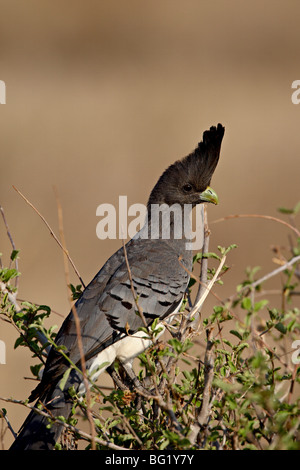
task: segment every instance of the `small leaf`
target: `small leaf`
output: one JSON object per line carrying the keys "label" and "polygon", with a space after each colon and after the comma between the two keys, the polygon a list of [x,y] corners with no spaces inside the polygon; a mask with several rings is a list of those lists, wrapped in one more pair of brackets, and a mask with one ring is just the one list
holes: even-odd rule
{"label": "small leaf", "polygon": [[234,330],[230,330],[230,333],[234,335],[240,339],[241,340],[243,339],[241,335],[238,331]]}
{"label": "small leaf", "polygon": [[250,311],[252,310],[252,303],[250,298],[249,297],[245,297],[242,301],[241,305],[243,309]]}
{"label": "small leaf", "polygon": [[294,213],[294,209],[288,209],[283,207],[279,207],[278,210],[278,212],[285,214],[292,214]]}
{"label": "small leaf", "polygon": [[269,302],[269,301],[265,299],[255,303],[254,307],[254,311],[257,312],[265,307]]}
{"label": "small leaf", "polygon": [[199,252],[195,254],[193,258],[193,263],[197,262],[199,259],[202,259],[202,254],[203,253]]}
{"label": "small leaf", "polygon": [[13,262],[16,258],[17,259],[19,252],[19,250],[13,250],[11,254],[10,258]]}
{"label": "small leaf", "polygon": [[16,348],[24,343],[23,337],[21,336],[15,341],[14,348],[15,350]]}
{"label": "small leaf", "polygon": [[64,390],[66,383],[69,377],[70,373],[72,369],[72,367],[71,367],[67,369],[63,375],[63,376],[59,383],[59,386],[62,391]]}
{"label": "small leaf", "polygon": [[283,323],[279,322],[275,325],[275,327],[276,329],[283,334],[286,334],[287,330],[286,327]]}
{"label": "small leaf", "polygon": [[229,254],[227,253],[233,249],[237,248],[237,245],[236,244],[232,244],[226,248],[219,246],[218,247],[219,250],[223,256]]}
{"label": "small leaf", "polygon": [[219,257],[216,253],[212,252],[208,252],[204,254],[203,253],[203,258],[211,258],[216,259],[220,261],[221,260],[220,255]]}

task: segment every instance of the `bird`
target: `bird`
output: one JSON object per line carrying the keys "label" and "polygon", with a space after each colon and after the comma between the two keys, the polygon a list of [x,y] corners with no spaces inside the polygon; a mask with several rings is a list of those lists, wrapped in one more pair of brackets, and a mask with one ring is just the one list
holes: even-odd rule
{"label": "bird", "polygon": [[[172,164],[164,171],[150,193],[147,205],[147,213],[144,225],[139,232],[110,257],[84,290],[74,306],[79,319],[82,343],[87,373],[94,380],[117,359],[130,370],[133,360],[152,344],[152,338],[145,338],[145,333],[140,329],[152,324],[157,317],[161,321],[169,318],[179,310],[188,287],[192,265],[193,253],[188,243],[189,239],[182,229],[180,237],[176,231],[176,218],[173,211],[167,221],[168,237],[163,236],[162,216],[157,226],[157,208],[165,208],[176,207],[181,215],[185,207],[194,208],[197,204],[209,203],[218,204],[218,196],[210,186],[211,180],[219,159],[221,144],[226,129],[219,123],[203,132],[202,139],[193,152]],[[56,347],[52,347],[48,355],[41,380],[29,397],[29,402],[42,403],[42,407],[53,417],[63,416],[67,419],[71,415],[72,401],[69,391],[70,387],[83,394],[85,390],[81,370],[81,359],[73,308],[62,324],[55,338]],[[10,450],[53,450],[62,432],[62,425],[56,421],[50,428],[48,418],[39,414],[33,409],[25,420]],[[78,367],[72,368],[64,386],[60,383],[70,367],[70,361]]]}

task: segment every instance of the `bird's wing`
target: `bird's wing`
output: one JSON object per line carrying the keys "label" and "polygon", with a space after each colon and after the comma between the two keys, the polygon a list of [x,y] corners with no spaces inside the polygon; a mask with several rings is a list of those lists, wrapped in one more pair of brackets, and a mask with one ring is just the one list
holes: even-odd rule
{"label": "bird's wing", "polygon": [[[180,305],[189,280],[189,275],[181,264],[186,264],[186,269],[191,269],[190,263],[183,258],[180,263],[178,259],[181,254],[164,240],[144,240],[138,239],[129,241],[126,247],[128,266],[125,259],[123,247],[117,251],[108,261],[87,287],[75,305],[80,324],[84,353],[87,361],[114,342],[118,341],[123,334],[136,332],[144,323],[137,310],[132,291],[133,284],[138,304],[148,325],[157,317],[164,318],[175,310]],[[31,401],[44,392],[48,385],[61,377],[69,365],[60,352],[52,348],[49,354],[41,382],[30,397]],[[56,344],[64,347],[64,351],[69,357],[71,361],[80,367],[80,356],[78,345],[76,327],[72,311],[64,322],[56,338]],[[129,277],[128,264],[130,270],[132,282]]]}

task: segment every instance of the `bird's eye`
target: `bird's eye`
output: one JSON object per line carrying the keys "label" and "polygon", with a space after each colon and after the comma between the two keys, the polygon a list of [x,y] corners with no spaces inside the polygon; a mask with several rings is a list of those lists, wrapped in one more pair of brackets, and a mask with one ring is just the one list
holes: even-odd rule
{"label": "bird's eye", "polygon": [[186,194],[187,193],[191,192],[193,188],[191,184],[186,184],[183,186],[183,190]]}

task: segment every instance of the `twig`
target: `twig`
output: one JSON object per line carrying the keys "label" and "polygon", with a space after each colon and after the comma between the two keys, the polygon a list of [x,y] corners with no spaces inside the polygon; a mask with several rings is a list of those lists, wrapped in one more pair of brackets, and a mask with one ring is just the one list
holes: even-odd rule
{"label": "twig", "polygon": [[206,423],[209,417],[210,412],[211,394],[211,390],[214,374],[214,356],[212,348],[214,343],[210,339],[212,329],[207,330],[207,343],[204,362],[204,385],[202,398],[202,402],[200,412],[196,422],[191,425],[190,430],[188,437],[189,441],[194,444],[200,431]]}
{"label": "twig", "polygon": [[[10,292],[9,292],[4,283],[0,281],[0,289],[3,294],[6,294],[9,301],[14,307],[17,314],[18,313],[22,311],[22,310],[17,301],[15,295],[17,295]],[[42,357],[36,351],[31,349],[31,346],[26,337],[23,333],[17,326],[11,317],[8,317],[8,321],[15,327],[18,332],[22,337],[27,344],[30,350],[32,350],[37,356],[44,364],[45,362]],[[48,343],[48,340],[44,334],[40,331],[35,328],[35,332],[36,336],[40,342],[43,346],[47,343]],[[50,346],[49,345],[44,348],[46,355],[48,354],[50,350]]]}
{"label": "twig", "polygon": [[5,283],[1,281],[0,282],[0,290],[5,294],[7,294],[7,297],[9,301],[14,307],[16,311],[16,313],[18,313],[22,311],[22,309],[19,305],[16,299],[16,293],[11,293],[7,288]]}
{"label": "twig", "polygon": [[[10,303],[14,306],[16,313],[22,312],[22,307],[18,304],[17,297],[17,293],[19,277],[17,274],[15,284],[16,292],[13,293],[9,291],[4,283],[0,281],[0,289],[2,293],[6,294],[8,299]],[[3,206],[0,206],[0,210],[7,232],[7,234],[13,249],[16,251],[16,247],[11,234],[9,228],[4,212]],[[27,344],[30,350],[32,350],[31,346],[26,337],[20,330],[10,316],[8,320],[17,330]],[[43,346],[45,345],[48,341],[43,333],[35,329],[37,338]],[[43,354],[48,355],[50,348],[50,346],[46,346]],[[16,270],[18,271],[19,267],[18,264],[18,260],[16,256],[15,261]],[[40,360],[44,363],[43,357],[41,357],[36,351],[32,351],[40,358]]]}
{"label": "twig", "polygon": [[[9,228],[7,221],[5,216],[3,207],[0,204],[0,211],[2,215],[3,220],[6,228],[7,234],[13,249],[14,250],[16,251],[15,243],[14,242],[11,234]],[[17,289],[19,280],[19,275],[17,275],[15,279],[15,286]],[[19,269],[17,256],[15,259],[15,264],[17,272]]]}
{"label": "twig", "polygon": [[126,265],[128,273],[129,280],[130,282],[130,286],[134,301],[140,317],[142,320],[145,327],[146,328],[148,327],[142,310],[138,303],[137,297],[135,291],[132,276],[131,271],[128,260],[126,247],[125,243],[124,238],[122,238],[123,248]]}
{"label": "twig", "polygon": [[235,218],[261,218],[274,221],[282,224],[289,228],[296,233],[297,236],[300,237],[300,233],[297,228],[281,219],[271,216],[259,214],[238,214],[234,215],[229,215],[225,217],[218,219],[215,220],[210,223],[216,223],[223,222],[223,221]]}
{"label": "twig", "polygon": [[[148,329],[148,326],[146,321],[142,310],[138,303],[138,299],[136,295],[132,276],[131,271],[128,260],[126,246],[123,237],[123,247],[125,260],[129,277],[131,290],[138,313],[143,322],[144,326],[147,330],[151,339],[153,344],[155,343],[154,333]],[[131,369],[131,374],[129,368],[130,367],[126,367],[123,363],[123,367],[133,382],[137,391],[142,387],[138,387],[138,379],[135,380],[135,375],[133,369]],[[148,355],[146,350],[145,355],[148,365],[150,371],[152,376],[155,389],[158,395],[159,393],[156,381],[156,377],[150,362]]]}
{"label": "twig", "polygon": [[84,385],[85,385],[87,404],[87,415],[90,426],[90,429],[92,438],[91,442],[92,450],[96,450],[95,441],[96,433],[91,411],[91,399],[89,383],[87,376],[85,357],[81,333],[80,320],[78,316],[76,308],[72,300],[69,289],[70,283],[70,279],[68,265],[68,252],[66,248],[66,244],[65,240],[63,224],[63,214],[61,205],[59,199],[57,189],[55,188],[58,216],[59,224],[59,228],[61,243],[63,249],[63,253],[65,273],[66,282],[68,287],[68,296],[71,308],[74,318],[75,322],[78,345],[79,352]]}
{"label": "twig", "polygon": [[177,431],[181,434],[182,433],[182,429],[180,423],[179,423],[173,410],[171,405],[170,405],[165,402],[160,394],[156,395],[153,395],[149,393],[146,393],[140,389],[137,389],[136,392],[140,395],[148,400],[154,400],[162,410],[166,411],[168,414]]}
{"label": "twig", "polygon": [[300,262],[300,255],[298,255],[283,265],[270,272],[264,276],[254,282],[246,285],[241,289],[238,291],[241,292],[247,289],[253,289],[257,286],[269,279],[275,276],[289,267],[296,263]]}
{"label": "twig", "polygon": [[66,256],[71,264],[83,287],[86,287],[76,267],[67,250],[64,248],[52,229],[44,217],[28,199],[13,185],[14,190],[22,197],[25,201],[39,216],[47,227],[50,232],[51,235],[63,251]]}
{"label": "twig", "polygon": [[[58,423],[64,427],[79,435],[84,439],[91,441],[92,437],[91,435],[57,418],[52,417],[49,413],[43,411],[38,408],[20,400],[17,400],[9,398],[1,397],[0,395],[0,400],[10,403],[19,404],[34,411],[38,414]],[[110,449],[117,450],[129,450],[124,447],[119,446],[112,443],[108,441],[103,440],[95,436],[95,442],[102,446],[104,446]]]}
{"label": "twig", "polygon": [[214,343],[210,340],[211,332],[213,330],[207,330],[207,345],[205,354],[204,365],[204,384],[203,395],[200,413],[198,418],[198,422],[202,427],[205,423],[209,415],[209,411],[210,395],[212,383],[214,375],[214,357],[212,348]]}
{"label": "twig", "polygon": [[208,227],[207,214],[206,206],[204,206],[204,224],[203,228],[204,232],[204,239],[202,251],[201,271],[200,276],[200,280],[197,293],[194,304],[189,314],[188,318],[191,319],[194,315],[194,319],[192,323],[192,328],[194,325],[197,330],[197,325],[200,319],[200,310],[196,311],[195,307],[199,302],[207,288],[207,278],[208,262],[208,258],[203,257],[208,251],[209,245],[210,231]]}
{"label": "twig", "polygon": [[[205,286],[205,290],[199,299],[197,303],[195,303],[190,313],[189,312],[189,317],[192,318],[201,308],[205,300],[212,288],[218,277],[221,270],[222,269],[226,259],[226,255],[223,255],[220,261],[220,263],[213,277],[209,282],[207,286]],[[180,263],[183,268],[188,272],[189,272],[182,263]],[[197,278],[193,276],[196,280],[198,282],[200,282]],[[192,322],[192,328],[195,329],[195,327]],[[191,274],[193,273],[188,273]]]}
{"label": "twig", "polygon": [[[51,308],[51,313],[60,317],[63,319],[66,317],[62,314],[56,311]],[[41,307],[42,304],[39,304],[31,300],[30,299],[30,303],[35,305],[36,306]],[[26,302],[26,300],[25,299],[21,299],[19,296],[17,299],[18,302]]]}
{"label": "twig", "polygon": [[13,429],[7,416],[6,413],[1,410],[0,411],[0,418],[2,417],[6,422],[9,430],[10,430],[12,434],[15,439],[17,438],[17,434]]}

